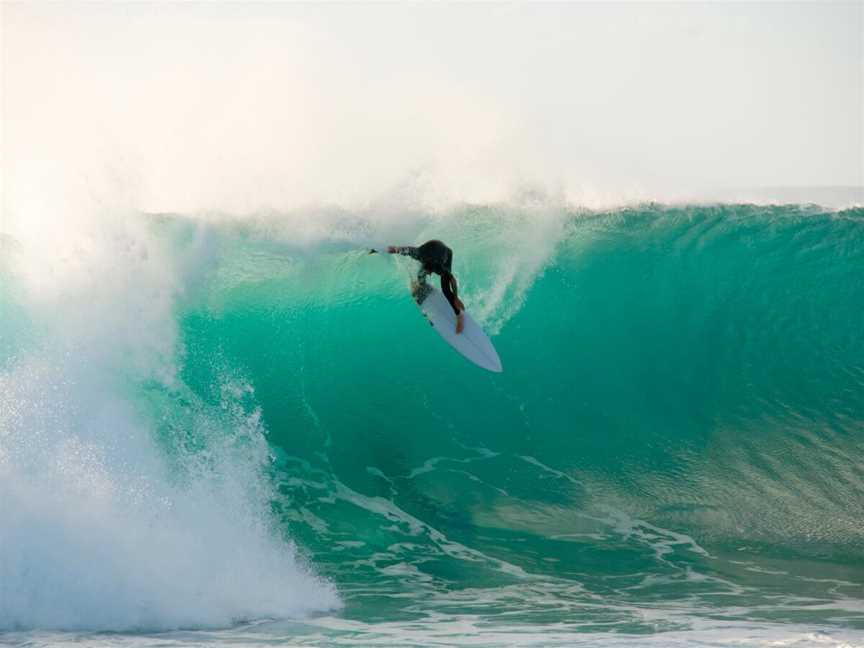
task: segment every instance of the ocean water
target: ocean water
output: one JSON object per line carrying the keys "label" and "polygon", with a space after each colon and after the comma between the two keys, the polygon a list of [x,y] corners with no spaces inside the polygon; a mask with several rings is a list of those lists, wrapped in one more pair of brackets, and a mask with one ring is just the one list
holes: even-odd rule
{"label": "ocean water", "polygon": [[[641,205],[600,212],[526,202],[385,214],[327,209],[249,215],[101,213],[40,244],[4,235],[0,260],[0,643],[20,646],[369,645],[440,646],[864,646],[864,210],[797,205]],[[485,373],[451,350],[423,320],[408,294],[412,260],[365,253],[369,246],[419,243],[434,237],[450,244],[465,304],[490,334],[505,367],[501,375]]]}

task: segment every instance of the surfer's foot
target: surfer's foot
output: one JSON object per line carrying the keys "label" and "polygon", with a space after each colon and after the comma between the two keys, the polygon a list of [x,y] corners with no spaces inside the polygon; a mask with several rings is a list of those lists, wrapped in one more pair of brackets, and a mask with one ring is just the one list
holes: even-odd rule
{"label": "surfer's foot", "polygon": [[464,312],[457,313],[456,330],[457,335],[463,332],[464,326]]}

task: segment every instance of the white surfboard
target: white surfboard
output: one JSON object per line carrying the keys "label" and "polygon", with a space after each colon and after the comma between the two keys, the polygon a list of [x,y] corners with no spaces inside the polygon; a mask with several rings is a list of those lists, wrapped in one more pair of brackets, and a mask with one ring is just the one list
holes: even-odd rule
{"label": "white surfboard", "polygon": [[464,315],[464,328],[462,333],[456,334],[456,316],[446,298],[439,290],[428,284],[418,289],[418,285],[414,283],[412,287],[412,293],[417,304],[429,322],[444,340],[468,359],[484,369],[497,373],[503,370],[500,359],[492,343],[478,324],[466,311]]}

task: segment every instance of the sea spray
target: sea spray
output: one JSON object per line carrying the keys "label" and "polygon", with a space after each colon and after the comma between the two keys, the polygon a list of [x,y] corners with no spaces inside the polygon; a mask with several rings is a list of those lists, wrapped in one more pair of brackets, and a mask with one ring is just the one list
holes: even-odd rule
{"label": "sea spray", "polygon": [[138,221],[119,213],[115,219],[95,220],[97,229],[80,228],[58,253],[52,267],[37,268],[19,249],[9,261],[5,281],[16,282],[17,308],[27,315],[7,322],[4,334],[16,341],[37,335],[4,360],[0,389],[0,628],[162,629],[229,625],[243,619],[290,616],[339,605],[333,589],[298,562],[291,539],[274,527],[268,506],[270,487],[266,478],[270,457],[259,412],[242,407],[248,385],[229,375],[222,376],[222,397],[217,406],[207,406],[176,377],[184,353],[174,317],[174,300],[194,282],[193,257],[206,267],[209,258],[198,241],[189,241],[183,258],[165,258],[165,246]]}

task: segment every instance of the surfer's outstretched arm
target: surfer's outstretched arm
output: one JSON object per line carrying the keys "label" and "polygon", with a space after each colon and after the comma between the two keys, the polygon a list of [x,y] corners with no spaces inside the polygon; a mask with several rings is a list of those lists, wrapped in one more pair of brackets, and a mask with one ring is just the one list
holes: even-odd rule
{"label": "surfer's outstretched arm", "polygon": [[389,246],[387,249],[388,253],[405,255],[420,261],[419,252],[418,247],[406,246]]}

